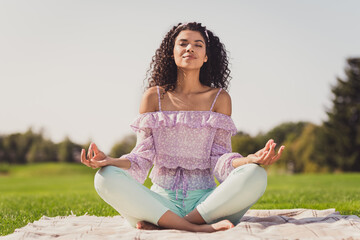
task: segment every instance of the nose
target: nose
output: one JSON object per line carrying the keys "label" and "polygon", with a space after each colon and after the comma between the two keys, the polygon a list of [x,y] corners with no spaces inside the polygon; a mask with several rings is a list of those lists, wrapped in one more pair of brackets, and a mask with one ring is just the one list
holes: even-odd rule
{"label": "nose", "polygon": [[194,52],[193,48],[191,44],[188,44],[186,48],[186,52]]}

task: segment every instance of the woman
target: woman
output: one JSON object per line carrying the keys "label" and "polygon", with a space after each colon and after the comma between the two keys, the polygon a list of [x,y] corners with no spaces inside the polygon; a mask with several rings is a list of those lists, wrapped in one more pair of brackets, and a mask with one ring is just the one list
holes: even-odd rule
{"label": "woman", "polygon": [[[231,98],[226,91],[230,72],[225,47],[214,34],[198,23],[189,23],[175,25],[167,34],[153,58],[150,69],[149,85],[141,100],[140,115],[131,126],[137,134],[137,145],[131,152],[119,158],[108,157],[93,144],[89,148],[87,157],[84,148],[81,153],[82,163],[93,168],[103,167],[95,175],[95,187],[99,195],[122,215],[131,225],[141,229],[158,229],[163,228],[184,230],[198,232],[212,232],[231,228],[238,223],[247,210],[261,197],[265,190],[267,178],[266,172],[259,164],[268,165],[278,161],[285,147],[280,147],[278,153],[274,152],[276,144],[272,139],[268,141],[265,147],[254,154],[243,157],[238,153],[231,153],[231,136],[237,132],[231,117]],[[150,190],[142,185],[147,176],[149,169],[153,166],[150,177],[154,183]],[[216,188],[214,175],[221,184]]]}

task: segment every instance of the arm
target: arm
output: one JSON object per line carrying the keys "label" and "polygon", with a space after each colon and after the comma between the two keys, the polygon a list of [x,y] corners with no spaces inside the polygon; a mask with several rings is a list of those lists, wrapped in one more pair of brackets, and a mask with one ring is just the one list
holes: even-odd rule
{"label": "arm", "polygon": [[149,171],[153,164],[153,159],[155,155],[155,151],[152,133],[152,130],[148,128],[137,131],[137,143],[135,147],[131,152],[120,157],[120,160],[125,159],[130,162],[130,166],[127,170],[133,178],[134,177],[138,182],[143,183],[147,176]]}
{"label": "arm", "polygon": [[223,129],[217,129],[212,147],[210,156],[211,162],[211,167],[216,178],[220,183],[224,181],[233,169],[235,168],[232,163],[234,159],[243,159],[240,153],[232,152],[231,143],[231,133]]}
{"label": "arm", "polygon": [[[217,131],[215,135],[213,144],[211,152],[211,166],[213,170],[215,176],[220,183],[223,182],[230,173],[235,167],[232,163],[235,158],[240,163],[242,158],[243,158],[241,154],[232,152],[231,143],[231,133],[225,130],[221,129],[217,129]],[[221,91],[221,92],[213,108],[215,112],[221,113],[226,115],[231,116],[232,109],[231,98],[229,94],[225,91]]]}
{"label": "arm", "polygon": [[134,149],[128,154],[123,155],[119,158],[113,158],[106,155],[101,151],[97,147],[93,142],[89,148],[87,158],[85,156],[85,151],[83,148],[81,154],[81,159],[82,163],[88,166],[93,168],[93,169],[110,165],[125,169],[129,172],[131,176],[135,178],[138,182],[142,183],[144,182],[151,167],[153,163],[153,158],[155,154],[155,149],[154,149],[152,133],[151,129],[146,129],[137,131],[137,143]]}
{"label": "arm", "polygon": [[131,165],[131,163],[129,159],[123,158],[113,158],[106,155],[101,151],[100,151],[94,143],[91,143],[91,144],[88,151],[87,158],[85,155],[85,149],[82,149],[81,154],[81,162],[86,165],[86,166],[91,167],[94,169],[105,166],[110,165],[125,169],[129,169]]}
{"label": "arm", "polygon": [[[231,135],[230,135],[224,138],[224,135],[219,137],[224,139],[220,140],[215,138],[215,142],[218,141],[222,145],[224,154],[228,152],[225,156],[220,158],[221,161],[225,161],[222,159],[227,157],[231,159],[231,163],[229,159],[227,159],[228,170],[232,170],[233,169],[249,163],[253,163],[260,164],[269,165],[277,161],[280,157],[285,147],[281,146],[277,154],[276,154],[275,150],[276,144],[272,139],[267,142],[266,146],[262,149],[253,154],[248,155],[247,157],[242,157],[239,153],[240,157],[236,157],[235,153],[231,153]],[[231,97],[226,91],[222,91],[218,98],[218,99],[214,107],[214,111],[230,116],[231,116]],[[227,175],[225,172],[230,172],[223,169],[222,171],[224,176]],[[226,138],[227,138],[230,143],[226,144]],[[216,146],[216,143],[213,144]]]}
{"label": "arm", "polygon": [[272,164],[280,158],[283,151],[285,147],[283,146],[280,147],[278,153],[275,152],[275,148],[276,144],[272,139],[268,141],[265,147],[254,154],[251,154],[246,157],[242,157],[239,153],[232,152],[231,143],[231,134],[223,129],[218,129],[215,137],[212,149],[211,156],[211,163],[214,174],[217,179],[220,183],[223,182],[232,170],[243,165],[251,163],[266,165]]}
{"label": "arm", "polygon": [[[91,144],[88,151],[87,158],[84,149],[82,149],[81,156],[81,162],[86,165],[93,168],[97,168],[106,166],[110,165],[125,169],[136,179],[140,182],[143,182],[146,178],[148,172],[152,165],[153,158],[155,153],[153,142],[152,132],[150,128],[143,128],[136,130],[137,138],[137,142],[135,148],[128,154],[123,155],[119,158],[114,158],[107,156],[102,152],[98,150],[98,149],[94,143]],[[156,111],[157,101],[157,91],[156,87],[152,87],[146,91],[143,95],[140,106],[140,114],[146,112],[151,112]]]}

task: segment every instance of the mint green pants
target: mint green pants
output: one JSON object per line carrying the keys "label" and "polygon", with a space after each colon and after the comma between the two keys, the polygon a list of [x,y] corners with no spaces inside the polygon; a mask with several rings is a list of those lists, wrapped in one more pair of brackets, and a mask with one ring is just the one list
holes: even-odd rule
{"label": "mint green pants", "polygon": [[131,177],[127,171],[113,166],[107,166],[100,169],[95,176],[95,188],[101,198],[121,214],[135,228],[137,221],[146,221],[158,225],[158,221],[165,212],[170,210],[180,216],[183,217],[196,208],[206,223],[212,223],[226,218],[236,225],[249,208],[262,196],[265,191],[267,183],[267,175],[265,170],[256,164],[246,164],[235,169],[231,172],[224,182],[220,184],[217,188],[212,189],[196,190],[187,192],[187,196],[184,200],[181,190],[178,190],[178,199],[176,199],[176,192],[162,188],[155,184],[149,189],[144,186]]}

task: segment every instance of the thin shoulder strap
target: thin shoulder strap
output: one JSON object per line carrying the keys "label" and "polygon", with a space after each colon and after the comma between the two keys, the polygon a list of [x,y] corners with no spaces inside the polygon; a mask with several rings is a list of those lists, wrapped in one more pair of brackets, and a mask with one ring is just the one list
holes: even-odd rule
{"label": "thin shoulder strap", "polygon": [[161,106],[160,93],[159,86],[157,86],[158,100],[159,107],[159,111],[161,111]]}
{"label": "thin shoulder strap", "polygon": [[214,100],[210,109],[211,112],[212,110],[219,95],[222,89],[223,88],[220,88]]}

